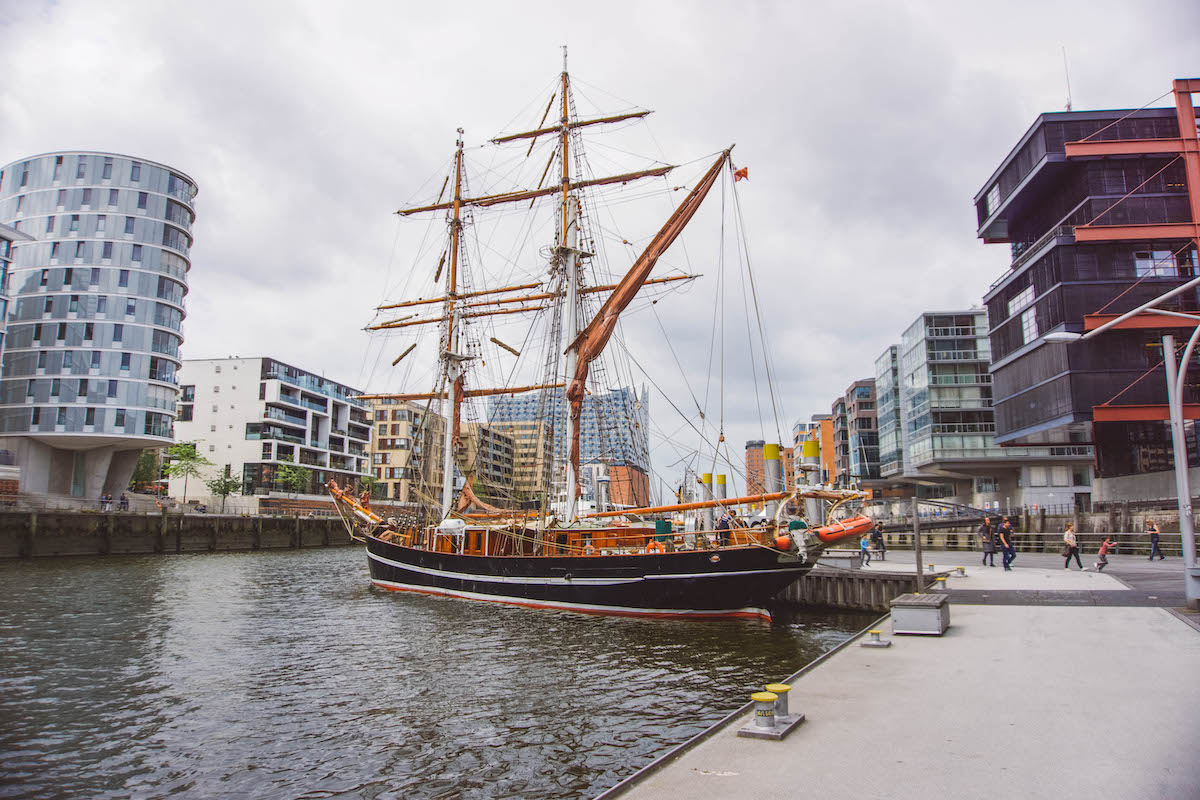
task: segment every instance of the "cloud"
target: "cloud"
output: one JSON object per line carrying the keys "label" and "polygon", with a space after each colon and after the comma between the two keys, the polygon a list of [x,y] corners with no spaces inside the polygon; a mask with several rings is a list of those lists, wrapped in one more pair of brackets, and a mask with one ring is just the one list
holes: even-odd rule
{"label": "cloud", "polygon": [[[184,356],[269,355],[360,388],[385,391],[426,380],[437,339],[424,330],[419,350],[395,372],[387,366],[411,338],[370,339],[362,330],[379,299],[429,291],[440,248],[438,222],[399,222],[390,212],[436,195],[459,127],[465,128],[476,188],[536,180],[547,153],[517,170],[513,148],[497,159],[474,147],[498,132],[536,123],[560,70],[560,43],[568,43],[581,112],[643,106],[657,111],[645,125],[596,137],[590,160],[596,173],[648,162],[623,155],[626,143],[650,158],[686,164],[638,211],[628,188],[591,220],[609,263],[594,275],[600,281],[625,269],[634,252],[615,236],[643,243],[681,196],[668,188],[703,171],[702,159],[735,141],[737,164],[750,166],[751,181],[737,185],[761,315],[771,348],[784,439],[792,421],[822,412],[855,379],[872,375],[874,360],[923,310],[974,306],[1009,261],[1005,248],[977,242],[972,197],[1036,117],[1066,103],[1061,47],[1067,47],[1075,108],[1137,107],[1200,64],[1199,8],[1183,0],[1132,6],[1014,2],[1000,9],[935,3],[610,3],[585,7],[557,3],[432,5],[310,2],[172,4],[67,2],[10,6],[0,64],[10,79],[0,89],[4,162],[60,147],[113,150],[165,162],[192,175],[200,185]],[[705,273],[698,285],[665,294],[657,305],[636,304],[623,327],[641,366],[681,409],[708,388],[708,430],[718,423],[718,388],[710,368],[720,226],[716,196],[661,265]],[[753,423],[767,393],[755,390],[750,355],[758,321],[745,317],[734,224],[726,221],[725,435],[736,457],[745,439],[773,436],[774,423]],[[480,218],[469,275],[482,286],[486,269],[508,278],[544,274],[539,250],[553,230],[505,225],[493,230]],[[668,432],[686,426],[660,394],[650,400],[656,428]],[[488,333],[508,342],[524,339],[516,325],[498,321]],[[481,373],[502,380],[512,359],[500,354]],[[612,361],[608,377],[651,380]],[[659,320],[676,348],[663,347]]]}

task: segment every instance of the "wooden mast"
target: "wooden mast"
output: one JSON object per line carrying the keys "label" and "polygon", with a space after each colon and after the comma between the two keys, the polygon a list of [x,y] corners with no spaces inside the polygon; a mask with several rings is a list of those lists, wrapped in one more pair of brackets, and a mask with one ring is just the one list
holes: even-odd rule
{"label": "wooden mast", "polygon": [[[566,353],[564,376],[564,382],[570,381],[577,369],[577,351],[569,346],[579,334],[578,225],[578,204],[570,192],[570,178],[569,139],[570,135],[569,78],[567,67],[567,48],[563,45],[563,66],[561,91],[560,171],[561,181],[561,236],[558,251],[559,259],[564,268],[566,316],[563,332],[563,349]],[[580,420],[575,415],[568,415],[572,457],[567,460],[565,474],[566,507],[565,518],[569,523],[576,519],[578,498],[580,493],[578,448]]]}
{"label": "wooden mast", "polygon": [[441,518],[445,519],[451,512],[455,453],[460,441],[460,414],[462,382],[460,356],[457,351],[458,328],[456,324],[457,310],[457,272],[461,231],[462,171],[463,149],[463,129],[459,127],[455,158],[455,177],[454,198],[451,222],[450,264],[446,280],[445,314],[447,325],[446,349],[442,356],[446,369],[447,390],[449,397],[450,413],[446,422],[443,440],[443,470],[441,508]]}

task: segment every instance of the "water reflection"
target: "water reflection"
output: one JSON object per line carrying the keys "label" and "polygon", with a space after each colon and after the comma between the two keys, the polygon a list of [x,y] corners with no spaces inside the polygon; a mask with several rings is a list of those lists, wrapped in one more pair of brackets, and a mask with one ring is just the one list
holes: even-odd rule
{"label": "water reflection", "polygon": [[346,548],[324,551],[24,562],[0,564],[6,594],[0,600],[0,767],[5,793],[20,796],[153,797],[175,792],[191,796],[574,798],[592,796],[722,716],[765,680],[782,678],[870,621],[871,615],[802,613],[769,624],[741,621],[665,621],[591,617],[373,590],[360,551]]}

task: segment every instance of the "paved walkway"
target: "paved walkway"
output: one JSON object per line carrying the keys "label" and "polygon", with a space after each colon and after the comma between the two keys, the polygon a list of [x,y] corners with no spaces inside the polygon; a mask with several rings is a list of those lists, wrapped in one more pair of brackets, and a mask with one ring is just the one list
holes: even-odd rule
{"label": "paved walkway", "polygon": [[[951,629],[942,637],[894,636],[888,649],[864,649],[852,643],[792,680],[791,706],[809,719],[782,742],[737,738],[736,729],[753,718],[742,715],[630,785],[603,796],[652,800],[671,798],[908,798],[1126,798],[1200,799],[1200,633],[1166,608],[1054,603],[990,605],[959,602],[966,594],[1021,593],[1081,598],[1088,595],[1150,597],[1139,581],[1172,580],[1158,569],[1182,572],[1179,560],[1139,565],[1118,569],[1118,557],[1104,574],[1062,570],[1061,559],[1048,555],[1021,557],[1011,573],[967,561],[968,578],[951,578]],[[963,562],[963,554],[930,554],[923,561],[954,567]],[[888,569],[912,563],[912,555],[889,552]],[[765,683],[785,676],[764,674]]]}

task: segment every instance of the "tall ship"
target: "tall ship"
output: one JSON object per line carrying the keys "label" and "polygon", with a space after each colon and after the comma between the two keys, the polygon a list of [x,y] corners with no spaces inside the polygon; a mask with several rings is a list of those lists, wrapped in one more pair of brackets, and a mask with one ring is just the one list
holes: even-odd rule
{"label": "tall ship", "polygon": [[[720,194],[720,251],[704,261],[725,268],[729,251],[748,253],[744,241],[725,246],[726,215],[739,216],[727,229],[741,231],[737,183],[748,172],[733,165],[732,146],[708,157],[680,186],[660,183],[672,207],[657,232],[632,241],[613,231],[626,202],[651,196],[640,187],[684,169],[664,162],[597,175],[585,147],[585,135],[640,124],[651,112],[642,108],[580,117],[564,48],[562,69],[536,125],[489,140],[490,156],[465,146],[461,128],[445,176],[431,182],[427,201],[395,212],[402,217],[430,217],[430,232],[445,224],[441,246],[423,246],[409,277],[432,274],[436,292],[380,304],[370,329],[397,346],[410,391],[371,398],[394,403],[425,403],[420,432],[426,458],[410,472],[416,500],[401,510],[372,506],[370,487],[327,485],[351,538],[365,543],[371,581],[383,589],[598,614],[662,617],[769,617],[769,600],[811,569],[823,549],[838,540],[864,534],[872,520],[851,512],[866,494],[820,485],[820,470],[806,457],[802,481],[783,477],[778,457],[766,460],[763,484],[736,497],[723,497],[708,481],[680,487],[672,502],[612,504],[593,480],[594,502],[582,502],[581,436],[586,400],[612,388],[611,373],[630,375],[636,347],[621,340],[622,317],[636,300],[644,311],[664,295],[701,277],[687,272],[654,275],[654,269],[713,194]],[[529,397],[539,408],[534,420],[552,440],[562,440],[551,485],[532,499],[491,491],[480,471],[481,446],[468,446],[466,428],[478,431],[479,403],[499,397]],[[723,385],[717,386],[717,411],[695,410],[682,425],[695,441],[681,445],[690,474],[736,468],[725,444]],[[536,270],[495,248],[495,227],[479,236],[487,215],[499,217],[523,241],[545,236]],[[772,380],[765,333],[759,346],[764,384]],[[736,289],[759,306],[752,275]],[[422,381],[414,351],[422,349],[432,366]],[[662,339],[650,349],[672,348],[660,319]],[[475,181],[492,183],[488,190],[472,191]],[[718,274],[721,290],[734,279]],[[621,423],[642,425],[635,413]],[[428,455],[440,449],[440,468]],[[620,255],[604,254],[619,243]]]}

